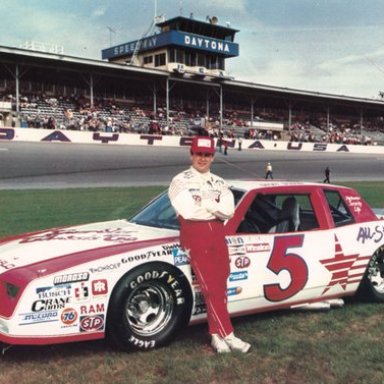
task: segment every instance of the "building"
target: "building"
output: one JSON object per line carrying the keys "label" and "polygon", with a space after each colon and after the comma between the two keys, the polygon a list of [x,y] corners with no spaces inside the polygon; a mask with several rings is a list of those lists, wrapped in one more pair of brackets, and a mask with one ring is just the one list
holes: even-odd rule
{"label": "building", "polygon": [[[0,46],[0,102],[0,113],[8,116],[11,112],[19,116],[28,113],[40,113],[42,117],[53,116],[58,120],[64,118],[65,109],[71,109],[74,116],[79,115],[81,107],[87,104],[92,108],[104,102],[121,104],[129,117],[130,111],[138,105],[145,110],[143,124],[154,118],[169,127],[173,111],[198,111],[195,117],[214,122],[222,132],[234,126],[240,132],[254,125],[259,130],[269,130],[271,126],[265,122],[279,124],[277,131],[290,131],[299,121],[327,132],[337,124],[362,130],[367,127],[384,132],[384,101],[299,90],[241,81],[227,76],[225,72],[225,60],[234,59],[239,55],[239,46],[234,42],[237,31],[227,26],[220,26],[214,17],[204,22],[191,18],[177,17],[169,20],[163,20],[155,24],[159,31],[144,34],[141,39],[102,50],[102,61],[69,56],[57,53]],[[73,103],[57,106],[53,109],[43,103],[48,97]],[[36,108],[29,105],[28,109],[22,104],[22,100],[38,99],[43,101]],[[187,119],[180,124],[188,124]],[[234,116],[238,118],[239,124],[235,121]]]}
{"label": "building", "polygon": [[207,22],[198,21],[193,18],[186,18],[180,16],[169,20],[165,20],[156,24],[158,31],[148,36],[144,35],[141,39],[129,42],[102,50],[102,58],[115,63],[124,63],[146,68],[165,70],[190,78],[218,77],[225,78],[225,59],[239,56],[239,46],[234,41],[237,30],[226,26],[219,26],[217,17],[208,18]]}

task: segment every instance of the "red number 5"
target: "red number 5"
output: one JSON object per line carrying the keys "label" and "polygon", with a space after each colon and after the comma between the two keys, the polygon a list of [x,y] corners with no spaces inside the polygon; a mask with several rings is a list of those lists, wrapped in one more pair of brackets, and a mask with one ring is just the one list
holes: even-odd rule
{"label": "red number 5", "polygon": [[280,284],[270,284],[264,286],[264,294],[266,299],[270,301],[280,301],[285,300],[293,296],[303,289],[307,282],[308,278],[308,269],[306,263],[299,255],[292,253],[288,253],[288,248],[293,248],[302,247],[304,236],[302,235],[279,236],[275,237],[274,244],[271,256],[267,266],[269,269],[277,275],[284,270],[288,271],[291,279],[289,285],[283,289]]}

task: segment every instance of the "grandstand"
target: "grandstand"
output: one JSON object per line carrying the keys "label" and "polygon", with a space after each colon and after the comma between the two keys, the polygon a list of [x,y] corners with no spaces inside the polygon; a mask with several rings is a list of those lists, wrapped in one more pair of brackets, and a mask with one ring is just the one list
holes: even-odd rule
{"label": "grandstand", "polygon": [[321,141],[363,144],[382,143],[384,130],[384,102],[380,100],[360,98],[291,89],[240,81],[227,76],[225,72],[225,59],[234,60],[238,53],[238,46],[234,41],[237,30],[218,24],[217,18],[213,17],[204,22],[180,17],[157,23],[159,31],[154,35],[102,51],[102,61],[68,56],[63,54],[0,46],[0,126],[29,127],[45,129],[62,129],[132,133],[148,133],[174,135],[190,135],[197,123],[211,135],[223,134],[229,137],[248,137],[317,142]]}

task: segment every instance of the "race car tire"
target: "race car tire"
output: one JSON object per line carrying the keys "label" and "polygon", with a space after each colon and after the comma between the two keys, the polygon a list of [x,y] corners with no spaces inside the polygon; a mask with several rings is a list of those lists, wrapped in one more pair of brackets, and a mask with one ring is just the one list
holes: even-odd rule
{"label": "race car tire", "polygon": [[378,302],[376,303],[384,302],[384,247],[380,247],[374,254],[368,264],[367,269],[357,293],[356,297],[360,300],[370,302]]}
{"label": "race car tire", "polygon": [[124,276],[116,286],[112,294],[108,312],[107,334],[116,346],[125,350],[133,349],[146,350],[162,346],[170,342],[179,330],[188,324],[191,315],[192,305],[192,294],[189,282],[180,270],[166,263],[157,262],[137,267]]}

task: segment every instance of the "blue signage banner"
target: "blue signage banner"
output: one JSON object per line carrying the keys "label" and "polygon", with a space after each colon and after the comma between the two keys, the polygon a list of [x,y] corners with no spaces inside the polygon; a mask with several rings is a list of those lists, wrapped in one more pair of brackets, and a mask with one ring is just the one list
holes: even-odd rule
{"label": "blue signage banner", "polygon": [[102,59],[108,59],[117,58],[122,56],[131,55],[134,51],[137,44],[140,44],[140,50],[141,52],[160,48],[168,46],[176,46],[194,49],[220,55],[227,57],[234,57],[239,55],[239,44],[229,41],[221,40],[179,31],[170,31],[147,37],[139,41],[134,41],[112,47],[102,50]]}

